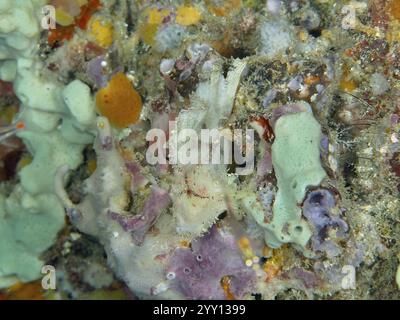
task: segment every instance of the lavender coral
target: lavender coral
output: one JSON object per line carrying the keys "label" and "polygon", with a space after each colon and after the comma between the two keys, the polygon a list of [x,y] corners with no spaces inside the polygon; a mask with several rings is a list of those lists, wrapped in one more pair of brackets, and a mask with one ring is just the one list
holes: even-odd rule
{"label": "lavender coral", "polygon": [[339,216],[334,214],[334,209],[336,202],[333,193],[325,189],[319,189],[310,192],[303,204],[303,213],[314,229],[311,241],[313,250],[319,252],[326,252],[327,255],[332,256],[338,255],[341,251],[341,247],[332,240],[329,235],[333,234],[337,240],[343,239],[345,237],[348,230],[348,224]]}
{"label": "lavender coral", "polygon": [[170,198],[168,192],[158,187],[152,187],[151,195],[147,198],[141,213],[134,216],[122,215],[121,214],[109,211],[108,214],[111,219],[118,221],[125,231],[130,232],[135,243],[138,245],[142,244],[144,240],[146,234],[153,225],[162,212],[166,209],[170,202]]}

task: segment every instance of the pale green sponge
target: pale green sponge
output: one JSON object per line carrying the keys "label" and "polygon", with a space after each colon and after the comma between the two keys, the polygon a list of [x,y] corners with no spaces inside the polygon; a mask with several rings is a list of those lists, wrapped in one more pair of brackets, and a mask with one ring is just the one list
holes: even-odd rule
{"label": "pale green sponge", "polygon": [[277,180],[278,190],[274,203],[273,210],[273,219],[269,226],[269,231],[266,238],[272,247],[282,243],[292,242],[304,247],[311,236],[311,232],[307,223],[301,219],[301,209],[299,205],[302,203],[308,186],[318,186],[326,175],[320,161],[320,154],[321,128],[311,112],[301,112],[297,113],[285,115],[278,119],[275,126],[275,140],[272,146],[272,160]]}
{"label": "pale green sponge", "polygon": [[71,168],[76,168],[83,160],[82,152],[85,144],[72,144],[66,141],[58,130],[50,134],[27,131],[22,132],[18,135],[23,139],[29,150],[34,157],[32,163],[21,170],[20,175],[21,183],[26,191],[32,194],[38,194],[51,192],[54,188],[54,179],[56,172],[59,167],[67,164]]}
{"label": "pale green sponge", "polygon": [[18,186],[11,195],[7,199],[0,193],[0,288],[13,284],[17,280],[26,282],[35,280],[40,274],[44,263],[40,259],[40,254],[50,246],[55,239],[57,233],[64,224],[64,210],[62,206],[55,195],[49,194],[45,194],[35,197],[30,196]]}
{"label": "pale green sponge", "polygon": [[10,285],[17,281],[31,281],[40,277],[40,271],[45,262],[41,260],[42,253],[51,246],[64,225],[64,209],[54,192],[54,180],[58,167],[67,166],[75,170],[83,161],[82,152],[86,144],[92,144],[96,115],[93,98],[87,85],[77,79],[66,86],[59,82],[48,73],[43,63],[38,58],[38,46],[40,34],[40,16],[45,0],[0,0],[0,79],[13,82],[13,89],[20,101],[21,112],[16,117],[25,124],[25,129],[18,132],[18,136],[23,140],[33,157],[33,161],[19,172],[20,184],[16,185],[11,195],[1,193],[9,188],[0,189],[0,288]]}
{"label": "pale green sponge", "polygon": [[306,254],[305,248],[312,234],[307,222],[302,218],[301,209],[301,204],[305,196],[307,187],[320,185],[326,174],[320,163],[320,143],[322,135],[320,125],[314,117],[309,106],[305,104],[296,106],[305,111],[283,115],[277,121],[274,128],[275,140],[272,146],[272,160],[278,187],[273,206],[273,216],[271,221],[265,223],[265,215],[263,206],[254,194],[249,193],[242,200],[242,205],[245,211],[253,216],[259,225],[265,229],[265,243],[274,249],[285,243],[291,243]]}

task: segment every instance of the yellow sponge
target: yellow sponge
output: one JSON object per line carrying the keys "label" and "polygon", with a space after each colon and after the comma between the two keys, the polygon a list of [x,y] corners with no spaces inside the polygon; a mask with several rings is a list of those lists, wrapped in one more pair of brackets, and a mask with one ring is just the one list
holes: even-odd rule
{"label": "yellow sponge", "polygon": [[97,44],[103,47],[108,47],[113,43],[113,39],[114,29],[113,24],[109,21],[101,21],[101,19],[97,17],[93,17],[91,22],[90,25],[90,31]]}
{"label": "yellow sponge", "polygon": [[183,26],[195,25],[196,24],[200,21],[201,17],[201,13],[200,12],[197,8],[189,6],[181,6],[177,8],[177,12],[176,21],[179,24]]}

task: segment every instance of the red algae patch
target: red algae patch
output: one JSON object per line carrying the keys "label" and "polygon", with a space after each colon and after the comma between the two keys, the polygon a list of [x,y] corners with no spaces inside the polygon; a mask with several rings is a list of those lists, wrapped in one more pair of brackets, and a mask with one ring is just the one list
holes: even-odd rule
{"label": "red algae patch", "polygon": [[[89,0],[86,4],[82,5],[80,9],[80,13],[75,17],[73,17],[74,20],[72,24],[58,25],[56,29],[51,31],[48,37],[48,43],[52,46],[59,42],[71,40],[75,32],[75,28],[78,27],[83,30],[87,29],[88,23],[93,14],[102,6],[99,0]],[[61,13],[63,10],[59,10],[59,18]]]}

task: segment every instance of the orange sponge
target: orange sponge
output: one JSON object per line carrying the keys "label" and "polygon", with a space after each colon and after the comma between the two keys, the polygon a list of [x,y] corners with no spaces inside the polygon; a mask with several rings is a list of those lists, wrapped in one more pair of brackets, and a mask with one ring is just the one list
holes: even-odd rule
{"label": "orange sponge", "polygon": [[131,82],[124,73],[118,73],[112,77],[107,87],[99,90],[96,96],[96,103],[99,112],[108,119],[113,126],[117,128],[124,128],[132,124],[136,123],[139,119],[142,107],[142,101],[140,96],[137,91],[133,88]]}

